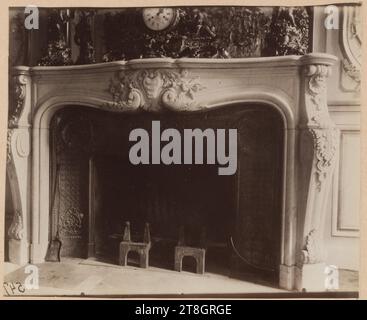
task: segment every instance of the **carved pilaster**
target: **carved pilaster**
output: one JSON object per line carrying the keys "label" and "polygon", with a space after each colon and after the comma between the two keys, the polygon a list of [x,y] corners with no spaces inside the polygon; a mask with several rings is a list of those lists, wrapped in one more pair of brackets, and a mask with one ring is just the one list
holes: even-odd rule
{"label": "carved pilaster", "polygon": [[318,60],[310,61],[305,60],[303,84],[304,85],[300,113],[299,136],[299,163],[297,184],[298,194],[298,219],[300,234],[296,258],[296,286],[297,290],[318,291],[324,291],[325,250],[324,245],[324,226],[329,196],[332,186],[332,178],[338,155],[338,130],[329,115],[327,103],[327,78],[330,74],[333,59],[325,59],[321,55]]}
{"label": "carved pilaster", "polygon": [[326,89],[326,82],[327,78],[330,74],[330,66],[325,64],[311,64],[305,66],[304,75],[305,94],[304,98],[305,116],[300,133],[300,160],[302,163],[300,179],[300,187],[305,188],[305,198],[300,198],[300,201],[305,201],[304,206],[305,210],[303,234],[303,242],[301,245],[301,252],[299,252],[297,264],[301,267],[306,264],[317,264],[324,261],[323,227],[328,197],[331,187],[331,181],[338,154],[338,130],[331,119],[328,111]]}
{"label": "carved pilaster", "polygon": [[130,111],[141,109],[152,111],[158,111],[164,108],[183,111],[200,109],[204,107],[195,103],[195,94],[204,88],[200,83],[198,78],[189,77],[189,74],[187,70],[176,71],[152,69],[154,70],[122,71],[111,80],[109,90],[112,96],[112,102],[108,104],[108,107],[113,109]]}
{"label": "carved pilaster", "polygon": [[10,187],[10,192],[14,210],[12,221],[9,229],[7,230],[9,238],[9,260],[13,263],[21,265],[27,263],[29,258],[27,249],[28,245],[28,234],[26,228],[25,228],[28,216],[29,190],[28,158],[30,151],[30,140],[28,128],[20,128],[14,127],[7,130],[7,175]]}
{"label": "carved pilaster", "polygon": [[316,180],[317,190],[321,193],[321,188],[324,180],[330,175],[330,171],[332,171],[337,149],[338,141],[337,143],[338,135],[337,130],[329,115],[328,111],[326,91],[326,80],[330,72],[330,67],[326,65],[308,65],[305,70],[306,80],[306,89],[305,102],[307,122],[307,126],[312,136],[314,147],[314,167],[313,169]]}

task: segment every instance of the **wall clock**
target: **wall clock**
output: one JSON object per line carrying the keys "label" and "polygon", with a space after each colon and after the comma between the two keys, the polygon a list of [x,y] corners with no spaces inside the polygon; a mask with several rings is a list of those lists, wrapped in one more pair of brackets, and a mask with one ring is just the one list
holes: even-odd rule
{"label": "wall clock", "polygon": [[157,31],[161,31],[168,28],[168,27],[173,26],[178,23],[178,18],[177,9],[171,8],[144,8],[142,13],[144,22],[147,28],[151,30]]}

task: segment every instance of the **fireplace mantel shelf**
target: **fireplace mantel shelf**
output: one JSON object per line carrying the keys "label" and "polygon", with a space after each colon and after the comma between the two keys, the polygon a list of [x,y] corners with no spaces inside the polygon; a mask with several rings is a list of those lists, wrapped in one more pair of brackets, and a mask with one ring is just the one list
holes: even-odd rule
{"label": "fireplace mantel shelf", "polygon": [[149,58],[126,60],[117,61],[85,65],[55,66],[36,66],[32,67],[22,66],[18,66],[14,67],[15,73],[20,72],[28,72],[36,74],[40,73],[51,73],[55,71],[60,72],[77,71],[93,72],[99,70],[106,70],[124,68],[138,69],[151,68],[218,68],[222,69],[231,68],[266,68],[274,66],[280,67],[289,66],[297,66],[311,64],[320,64],[331,65],[335,62],[337,58],[329,54],[321,53],[313,53],[303,56],[295,55],[268,57],[240,58],[221,59],[207,58],[181,58],[177,59],[167,58]]}
{"label": "fireplace mantel shelf", "polygon": [[292,56],[261,58],[229,59],[179,59],[161,58],[120,61],[89,65],[46,67],[31,67],[19,66],[12,69],[12,90],[8,134],[8,172],[15,209],[13,221],[10,230],[10,260],[19,264],[43,262],[49,239],[49,129],[51,120],[56,111],[65,107],[82,106],[114,112],[134,112],[138,111],[161,112],[168,110],[179,112],[200,111],[237,104],[245,105],[251,102],[259,102],[274,107],[283,117],[285,136],[282,223],[282,234],[280,270],[280,287],[288,289],[323,290],[324,278],[323,228],[328,194],[330,190],[332,174],[338,157],[337,130],[330,118],[326,98],[327,80],[331,67],[336,60],[334,56],[318,53],[314,53],[303,56]]}

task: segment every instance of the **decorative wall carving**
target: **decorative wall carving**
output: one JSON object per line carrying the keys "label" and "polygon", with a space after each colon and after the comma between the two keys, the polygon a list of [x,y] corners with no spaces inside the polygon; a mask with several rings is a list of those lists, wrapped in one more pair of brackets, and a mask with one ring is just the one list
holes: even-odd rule
{"label": "decorative wall carving", "polygon": [[342,60],[342,72],[343,72],[356,83],[354,89],[352,90],[357,91],[361,90],[360,89],[361,79],[361,72],[360,68],[350,62],[349,61],[349,60],[345,58],[345,59]]}
{"label": "decorative wall carving", "polygon": [[359,6],[345,6],[343,12],[343,24],[341,42],[341,46],[344,58],[341,62],[341,84],[344,90],[349,91],[360,91],[361,74],[362,44],[362,29],[360,13],[361,10]]}
{"label": "decorative wall carving", "polygon": [[[333,173],[336,166],[338,151],[338,130],[330,117],[327,102],[327,78],[330,74],[331,70],[331,63],[320,60],[318,63],[306,65],[304,70],[305,74],[305,93],[304,126],[300,136],[300,142],[301,156],[303,160],[309,161],[309,168],[300,168],[301,174],[306,174],[310,179],[303,182],[308,195],[303,195],[306,209],[304,217],[302,247],[297,257],[296,263],[301,270],[305,264],[315,264],[325,262],[324,252],[323,227],[325,222],[327,205],[329,200],[329,193],[331,189]],[[302,289],[300,285],[297,289]]]}
{"label": "decorative wall carving", "polygon": [[151,69],[145,70],[121,72],[113,79],[111,79],[109,91],[112,95],[113,102],[108,104],[110,108],[122,110],[135,110],[140,108],[145,110],[154,111],[162,109],[162,106],[170,109],[187,110],[203,108],[203,106],[198,106],[195,102],[195,93],[204,89],[198,78],[189,77],[188,70],[174,71],[159,69]]}
{"label": "decorative wall carving", "polygon": [[308,126],[314,141],[314,149],[316,161],[316,181],[319,191],[322,184],[329,172],[334,160],[337,149],[337,142],[338,134],[334,124],[329,116],[326,98],[326,80],[330,72],[330,67],[326,65],[308,65],[305,70],[306,74],[308,77],[306,103],[308,122]]}
{"label": "decorative wall carving", "polygon": [[7,161],[8,165],[10,163],[12,159],[11,142],[13,131],[13,129],[8,129],[7,132]]}
{"label": "decorative wall carving", "polygon": [[25,100],[26,96],[26,85],[28,81],[26,77],[24,75],[20,75],[13,78],[13,84],[11,88],[12,104],[12,108],[9,112],[9,116],[8,123],[9,127],[13,127],[17,125],[18,123],[19,118],[23,110]]}
{"label": "decorative wall carving", "polygon": [[315,149],[316,165],[316,181],[318,189],[321,190],[322,183],[326,179],[328,175],[331,175],[330,171],[334,162],[337,149],[337,139],[338,137],[336,129],[332,129],[328,130],[311,128],[310,131],[314,140]]}
{"label": "decorative wall carving", "polygon": [[14,213],[12,222],[10,226],[8,231],[8,235],[10,239],[21,240],[23,237],[23,225],[22,216],[18,209]]}
{"label": "decorative wall carving", "polygon": [[305,264],[314,264],[323,261],[324,258],[319,245],[319,240],[317,237],[317,233],[318,233],[316,229],[312,229],[308,234],[306,237],[304,249],[301,251],[301,255],[299,258],[298,264],[302,265]]}

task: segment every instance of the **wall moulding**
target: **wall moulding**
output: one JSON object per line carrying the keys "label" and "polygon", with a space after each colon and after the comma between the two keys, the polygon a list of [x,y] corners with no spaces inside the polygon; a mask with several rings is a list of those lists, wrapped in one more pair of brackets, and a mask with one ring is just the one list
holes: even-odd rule
{"label": "wall moulding", "polygon": [[342,24],[343,26],[340,39],[342,52],[344,58],[340,61],[341,67],[341,80],[340,82],[343,90],[347,91],[358,92],[360,91],[361,77],[362,44],[362,25],[361,20],[360,7],[356,6],[344,6],[342,14]]}
{"label": "wall moulding", "polygon": [[[335,56],[314,53],[303,56],[293,56],[239,59],[175,59],[156,58],[78,66],[50,67],[14,67],[12,71],[15,77],[24,76],[29,80],[25,84],[25,94],[22,119],[28,119],[31,125],[30,133],[32,140],[29,150],[25,141],[10,144],[18,147],[17,163],[29,161],[25,174],[16,164],[17,177],[32,177],[30,185],[21,196],[25,203],[31,204],[22,211],[23,218],[31,216],[31,253],[25,260],[35,263],[43,262],[49,239],[49,187],[50,181],[49,128],[52,117],[56,111],[64,107],[83,106],[114,112],[163,112],[167,110],[178,112],[201,111],[239,103],[245,108],[247,103],[256,102],[265,103],[277,109],[284,120],[285,139],[283,189],[282,228],[280,272],[280,287],[291,290],[309,288],[308,278],[302,276],[303,267],[324,261],[322,255],[315,258],[314,252],[322,251],[323,243],[322,234],[327,194],[331,186],[331,174],[338,154],[336,150],[337,142],[334,138],[335,127],[329,116],[326,101],[326,84],[330,67],[336,60]],[[27,98],[32,86],[34,100]],[[304,259],[299,263],[298,257],[303,254]],[[319,249],[311,249],[314,243]]]}

